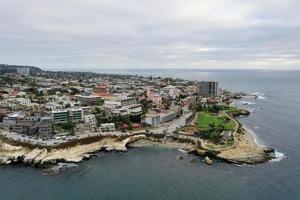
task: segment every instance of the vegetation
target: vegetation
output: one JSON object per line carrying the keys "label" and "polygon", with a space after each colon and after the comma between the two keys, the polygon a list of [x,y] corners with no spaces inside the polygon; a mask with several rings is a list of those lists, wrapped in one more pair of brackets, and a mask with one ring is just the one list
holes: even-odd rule
{"label": "vegetation", "polygon": [[224,130],[231,130],[234,128],[235,124],[235,123],[228,118],[224,116],[216,115],[217,116],[210,114],[212,113],[204,112],[199,112],[198,117],[198,128],[200,128],[202,130],[208,129],[210,126],[210,124],[212,124],[217,127],[218,126],[223,126],[224,128]]}
{"label": "vegetation", "polygon": [[208,125],[208,128],[207,128],[201,132],[201,137],[204,139],[211,140],[215,142],[219,142],[219,141],[221,138],[222,137],[221,134],[224,130],[224,127],[220,124],[217,126],[212,123]]}
{"label": "vegetation", "polygon": [[73,133],[74,133],[75,124],[71,122],[67,122],[65,123],[57,124],[55,125],[57,129],[61,129],[68,132],[72,134]]}
{"label": "vegetation", "polygon": [[68,102],[65,106],[65,108],[71,108],[71,104],[69,103]]}
{"label": "vegetation", "polygon": [[149,102],[148,103],[147,99],[141,99],[139,103],[142,105],[142,114],[144,115],[148,112]]}

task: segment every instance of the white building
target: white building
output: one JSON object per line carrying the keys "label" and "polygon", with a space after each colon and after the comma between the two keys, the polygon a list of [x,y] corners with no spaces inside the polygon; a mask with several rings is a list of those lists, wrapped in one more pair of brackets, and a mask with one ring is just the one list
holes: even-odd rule
{"label": "white building", "polygon": [[160,124],[160,115],[158,114],[146,114],[144,122],[149,125],[154,126],[156,126]]}
{"label": "white building", "polygon": [[147,124],[152,126],[156,126],[160,124],[160,123],[164,123],[172,120],[176,118],[176,113],[172,111],[171,112],[163,113],[147,114],[146,114],[144,122]]}
{"label": "white building", "polygon": [[85,115],[84,118],[84,123],[86,126],[88,130],[95,130],[97,126],[97,121],[95,115],[91,114],[87,115]]}
{"label": "white building", "polygon": [[106,131],[115,131],[115,124],[113,123],[102,123],[104,124],[100,124],[100,127],[101,131],[105,132]]}
{"label": "white building", "polygon": [[169,85],[165,87],[163,87],[160,91],[160,93],[162,97],[166,97],[175,98],[180,95],[180,90],[174,86],[170,85]]}

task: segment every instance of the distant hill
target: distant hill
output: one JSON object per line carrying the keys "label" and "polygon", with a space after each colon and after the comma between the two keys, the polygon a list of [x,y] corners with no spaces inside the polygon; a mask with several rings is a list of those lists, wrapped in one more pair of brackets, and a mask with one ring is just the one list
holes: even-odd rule
{"label": "distant hill", "polygon": [[29,68],[30,70],[30,74],[32,75],[36,75],[43,72],[43,70],[37,67],[31,66],[15,65],[0,64],[0,74],[9,73],[15,73],[17,72],[17,68]]}

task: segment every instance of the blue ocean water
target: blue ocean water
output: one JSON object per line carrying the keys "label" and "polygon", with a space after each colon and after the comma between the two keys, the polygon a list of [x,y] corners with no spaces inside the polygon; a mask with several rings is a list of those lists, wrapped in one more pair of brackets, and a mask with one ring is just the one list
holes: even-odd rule
{"label": "blue ocean water", "polygon": [[[197,163],[191,163],[193,156],[184,154],[180,151],[155,147],[132,149],[127,153],[112,153],[102,154],[96,158],[82,163],[77,167],[67,169],[60,173],[53,175],[44,175],[40,169],[21,166],[0,166],[0,200],[13,199],[42,199],[46,200],[59,199],[168,199],[220,199],[224,200],[241,199],[275,199],[287,199],[296,200],[300,199],[300,96],[300,71],[222,71],[180,70],[125,70],[117,73],[138,74],[160,76],[177,77],[194,80],[210,79],[219,80],[221,87],[235,91],[242,91],[250,93],[258,92],[259,99],[246,99],[242,101],[252,102],[246,106],[251,112],[250,116],[240,119],[246,126],[254,132],[256,140],[261,144],[275,148],[283,158],[266,163],[252,166],[237,166],[217,161],[213,166],[208,166],[203,163],[200,157],[196,157]],[[177,155],[184,155],[184,160],[176,160]],[[241,101],[236,103],[242,105]]]}

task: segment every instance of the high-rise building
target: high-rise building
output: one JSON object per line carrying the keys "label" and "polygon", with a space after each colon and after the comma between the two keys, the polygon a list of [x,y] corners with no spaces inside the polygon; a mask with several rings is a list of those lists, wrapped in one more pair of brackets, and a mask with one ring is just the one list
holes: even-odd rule
{"label": "high-rise building", "polygon": [[197,83],[198,91],[198,95],[205,97],[215,97],[219,95],[219,82],[217,81],[198,81]]}

